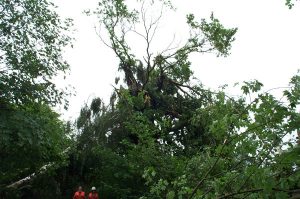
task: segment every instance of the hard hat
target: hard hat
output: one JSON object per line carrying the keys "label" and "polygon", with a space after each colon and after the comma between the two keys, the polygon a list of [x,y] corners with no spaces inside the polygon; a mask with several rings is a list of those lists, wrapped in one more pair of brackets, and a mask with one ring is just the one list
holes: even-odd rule
{"label": "hard hat", "polygon": [[96,191],[96,188],[94,187],[91,188],[92,191]]}

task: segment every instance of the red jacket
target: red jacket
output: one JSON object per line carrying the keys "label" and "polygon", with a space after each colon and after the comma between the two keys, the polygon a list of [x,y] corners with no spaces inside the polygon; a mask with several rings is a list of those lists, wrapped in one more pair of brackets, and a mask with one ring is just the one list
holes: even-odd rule
{"label": "red jacket", "polygon": [[92,193],[89,193],[88,199],[99,199],[98,194],[99,193],[95,193],[91,192]]}
{"label": "red jacket", "polygon": [[85,199],[85,192],[81,191],[81,192],[76,191],[78,192],[75,192],[74,197],[73,195],[73,199]]}

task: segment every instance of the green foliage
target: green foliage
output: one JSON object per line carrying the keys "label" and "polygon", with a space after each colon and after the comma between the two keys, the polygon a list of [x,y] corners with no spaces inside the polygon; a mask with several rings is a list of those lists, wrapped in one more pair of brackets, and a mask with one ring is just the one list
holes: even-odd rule
{"label": "green foliage", "polygon": [[[55,11],[55,6],[50,2],[46,0],[2,0],[0,4],[0,95],[0,154],[1,158],[0,173],[0,197],[7,191],[11,192],[8,197],[23,197],[21,191],[14,194],[18,186],[12,187],[12,190],[7,190],[7,186],[34,173],[34,177],[44,173],[47,175],[60,166],[65,164],[66,156],[65,151],[70,144],[70,140],[67,136],[70,132],[68,125],[61,121],[58,114],[52,110],[52,106],[63,104],[67,109],[68,103],[66,97],[69,93],[67,89],[62,90],[58,89],[53,80],[61,75],[65,75],[70,67],[62,57],[62,53],[64,49],[72,40],[68,34],[71,24],[71,20],[62,21],[62,20]],[[51,165],[50,169],[46,165]]]}
{"label": "green foliage", "polygon": [[35,0],[3,0],[0,4],[0,20],[0,88],[1,92],[0,97],[1,103],[15,103],[20,105],[35,101],[44,102],[53,105],[60,103],[64,100],[64,96],[69,93],[62,90],[57,89],[52,79],[61,73],[66,73],[69,67],[62,57],[62,52],[65,46],[70,44],[71,39],[67,34],[69,28],[71,24],[71,20],[62,21],[54,10],[54,5],[46,0],[39,1]]}
{"label": "green foliage", "polygon": [[[196,110],[193,124],[201,123],[209,126],[207,130],[215,139],[212,143],[208,143],[204,149],[187,161],[188,165],[179,176],[183,176],[189,180],[183,180],[175,177],[169,184],[167,192],[171,195],[165,193],[166,190],[160,190],[160,181],[154,182],[147,177],[147,182],[151,182],[151,189],[159,190],[160,198],[169,197],[178,198],[182,197],[186,198],[230,198],[234,196],[242,199],[246,194],[253,198],[288,198],[291,193],[291,189],[299,188],[299,185],[294,184],[294,180],[299,178],[299,147],[282,153],[278,153],[278,149],[287,145],[283,138],[299,129],[299,114],[295,107],[290,108],[289,103],[284,103],[273,96],[269,93],[261,92],[261,83],[255,81],[253,82],[247,82],[241,87],[244,94],[240,99],[227,98],[222,92],[216,94],[216,100],[212,105]],[[296,75],[292,79],[293,84],[285,93],[294,91],[293,100],[297,105],[298,86],[295,83],[300,76]],[[244,100],[249,94],[257,96],[248,104]],[[181,188],[187,189],[187,192],[177,192]],[[175,186],[180,182],[184,182],[179,187]],[[186,193],[181,197],[180,193]]]}
{"label": "green foliage", "polygon": [[[51,185],[54,189],[69,190],[59,195],[70,197],[74,188],[80,184],[87,188],[93,186],[97,187],[101,197],[106,198],[174,199],[179,198],[289,198],[299,187],[299,146],[287,138],[299,130],[300,116],[297,110],[300,100],[300,75],[293,76],[289,86],[283,91],[283,98],[276,98],[271,91],[263,91],[263,84],[255,80],[242,83],[240,95],[233,97],[227,95],[224,87],[216,91],[208,90],[202,85],[192,80],[193,74],[189,57],[193,53],[213,52],[218,56],[228,56],[237,28],[226,28],[212,14],[209,20],[203,19],[197,22],[193,14],[186,15],[190,36],[182,47],[169,48],[157,53],[150,52],[160,15],[149,22],[145,6],[160,6],[164,8],[175,9],[170,1],[137,1],[138,9],[129,8],[124,0],[105,0],[100,2],[95,12],[87,12],[98,16],[100,24],[108,35],[108,41],[102,39],[115,53],[119,61],[119,69],[123,74],[123,84],[116,77],[116,83],[120,87],[115,87],[109,104],[105,105],[100,98],[93,99],[90,104],[84,104],[76,121],[76,134],[74,138],[75,143],[69,155],[69,164],[56,170],[56,175],[51,176]],[[35,119],[41,129],[54,136],[60,133],[61,129],[56,117],[43,112],[43,105],[36,114],[43,116],[41,120]],[[127,32],[132,32],[145,39],[146,47],[143,58],[139,58],[132,53],[132,48],[126,37]],[[59,142],[54,142],[49,147],[55,146],[53,154],[37,145],[39,150],[35,157],[42,156],[41,163],[48,159],[54,160],[64,144]],[[41,135],[41,133],[31,135],[27,127],[21,126],[23,140],[17,142],[33,144],[36,135]],[[33,182],[42,184],[44,176]],[[31,125],[31,120],[22,123]],[[54,123],[50,128],[47,122]],[[28,109],[26,115],[34,110]]]}
{"label": "green foliage", "polygon": [[[292,9],[294,6],[294,0],[286,0],[286,1],[285,5],[288,6],[289,9]],[[298,0],[296,0],[296,1],[297,1]]]}
{"label": "green foliage", "polygon": [[46,164],[53,162],[64,162],[65,156],[62,152],[68,145],[68,140],[66,136],[65,127],[64,123],[59,119],[59,115],[51,110],[47,105],[39,104],[32,104],[22,108],[14,107],[10,107],[7,109],[1,110],[0,115],[1,138],[0,141],[1,151],[0,182],[1,186],[6,185],[37,171]]}
{"label": "green foliage", "polygon": [[192,14],[187,15],[187,22],[193,30],[195,30],[200,29],[205,36],[206,37],[199,41],[199,39],[197,38],[192,38],[191,41],[196,44],[200,42],[202,44],[200,45],[204,45],[206,41],[209,42],[212,47],[212,49],[215,49],[218,53],[218,55],[222,55],[225,56],[229,54],[229,51],[231,47],[231,44],[234,40],[234,36],[237,31],[237,28],[227,29],[221,24],[219,20],[214,17],[213,13],[212,13],[210,18],[211,22],[208,22],[204,19],[202,19],[201,23],[196,22],[194,19],[194,15]]}
{"label": "green foliage", "polygon": [[[237,28],[226,28],[212,14],[209,21],[204,19],[197,23],[193,14],[187,15],[190,37],[183,46],[176,49],[167,49],[155,55],[149,50],[160,16],[149,24],[146,19],[145,2],[141,1],[141,9],[130,9],[124,1],[113,1],[107,0],[100,3],[95,13],[109,36],[109,42],[104,41],[115,53],[119,61],[119,70],[124,73],[124,84],[114,90],[111,102],[108,106],[100,105],[100,111],[95,115],[94,106],[97,99],[93,100],[90,107],[85,104],[77,121],[79,133],[77,148],[92,155],[95,149],[100,151],[94,158],[106,158],[106,150],[117,161],[105,161],[110,170],[95,166],[98,174],[85,170],[85,175],[100,176],[104,173],[115,176],[121,182],[117,183],[108,178],[102,178],[94,181],[114,188],[120,195],[113,194],[112,198],[198,198],[245,198],[288,198],[290,191],[300,187],[295,182],[298,176],[298,150],[280,153],[279,149],[287,146],[285,139],[299,129],[299,115],[296,108],[299,104],[299,75],[294,76],[288,89],[283,92],[284,98],[278,99],[269,92],[262,92],[263,84],[257,81],[244,82],[241,88],[241,95],[233,98],[227,95],[223,89],[215,92],[206,89],[200,84],[194,84],[190,81],[193,76],[189,59],[191,53],[215,52],[217,56],[228,56]],[[144,38],[147,45],[143,59],[137,59],[125,37],[129,30]],[[150,6],[159,3],[164,6],[166,1],[151,1]],[[141,24],[144,28],[145,36],[136,27]],[[106,194],[108,190],[103,188],[99,191]],[[117,172],[113,169],[118,167],[122,168]],[[128,183],[123,186],[124,178]],[[134,180],[140,183],[135,185]]]}

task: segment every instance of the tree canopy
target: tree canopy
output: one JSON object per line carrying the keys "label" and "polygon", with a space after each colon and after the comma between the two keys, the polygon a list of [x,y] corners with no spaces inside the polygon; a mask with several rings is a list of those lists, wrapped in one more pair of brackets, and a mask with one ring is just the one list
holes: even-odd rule
{"label": "tree canopy", "polygon": [[54,10],[54,5],[46,0],[39,1],[35,0],[2,0],[0,6],[0,20],[0,75],[1,103],[15,103],[19,105],[31,102],[45,102],[51,105],[55,105],[61,103],[66,93],[56,88],[53,78],[61,72],[66,73],[70,67],[62,57],[62,53],[66,45],[70,44],[71,38],[67,32],[71,24],[71,20],[62,21],[58,15]]}
{"label": "tree canopy", "polygon": [[[61,153],[68,147],[68,139],[66,131],[66,124],[59,118],[59,114],[52,110],[53,106],[58,105],[63,105],[67,108],[68,102],[66,97],[70,93],[66,90],[62,90],[57,87],[54,81],[57,76],[68,73],[69,66],[63,58],[62,53],[65,47],[70,44],[72,39],[69,35],[71,20],[63,21],[55,11],[55,6],[47,0],[4,0],[0,2],[0,47],[0,155],[1,159],[0,174],[0,198],[9,196],[3,196],[4,191],[10,184],[31,174],[40,172],[42,167],[46,164],[53,163],[59,164],[65,161],[65,155]],[[17,198],[13,194],[11,198]]]}
{"label": "tree canopy", "polygon": [[[234,85],[241,90],[238,96],[230,96],[225,85],[216,90],[212,90],[204,86],[193,74],[190,56],[196,54],[213,53],[217,56],[230,56],[230,51],[238,28],[226,27],[212,14],[206,19],[197,19],[192,13],[186,16],[188,38],[180,45],[171,44],[164,49],[155,49],[153,43],[156,38],[157,30],[166,10],[176,10],[169,0],[136,0],[134,6],[123,0],[102,0],[96,9],[85,13],[99,17],[99,40],[115,53],[116,58],[119,62],[118,68],[122,76],[116,77],[109,103],[105,103],[98,96],[83,105],[74,125],[66,124],[59,120],[58,116],[49,106],[60,102],[63,97],[51,82],[51,78],[68,67],[61,60],[62,49],[71,39],[64,34],[68,26],[64,26],[47,1],[36,5],[34,0],[5,1],[3,5],[29,6],[15,11],[25,13],[34,6],[40,6],[47,11],[38,23],[29,25],[23,33],[13,32],[20,43],[15,44],[7,38],[5,45],[22,45],[26,42],[17,34],[38,35],[34,43],[42,42],[42,49],[30,48],[35,56],[27,57],[29,71],[24,72],[26,77],[22,83],[26,83],[27,79],[44,77],[53,85],[54,93],[49,93],[48,86],[41,90],[35,90],[36,81],[31,82],[29,95],[18,89],[12,89],[16,84],[10,84],[10,73],[14,72],[22,77],[23,67],[27,67],[27,62],[22,61],[25,51],[14,53],[13,49],[6,50],[1,64],[5,66],[8,72],[3,73],[3,79],[8,81],[2,85],[10,92],[2,94],[0,99],[10,105],[8,109],[1,109],[0,117],[1,133],[1,159],[5,163],[0,166],[1,186],[12,183],[16,179],[26,176],[50,164],[55,165],[50,171],[37,176],[30,182],[31,187],[16,187],[13,197],[48,198],[62,198],[71,197],[77,186],[82,185],[87,191],[89,187],[96,186],[99,192],[100,198],[173,199],[220,198],[281,198],[297,197],[300,188],[299,159],[299,144],[293,136],[299,131],[300,117],[298,110],[300,99],[300,78],[299,73],[292,77],[288,86],[276,89],[282,93],[280,97],[271,90],[264,90],[263,84],[256,80],[242,82]],[[48,41],[48,33],[41,31],[39,24],[49,25],[47,16],[54,20],[52,40]],[[145,45],[145,49],[135,49],[130,37],[141,37]],[[55,51],[37,61],[41,53],[49,48]],[[33,20],[26,18],[17,18],[21,24]],[[34,76],[32,70],[42,71],[39,76]],[[151,15],[150,9],[156,10],[155,15]],[[21,92],[24,98],[17,98]],[[44,74],[42,67],[47,67]],[[24,164],[19,164],[21,158]]]}
{"label": "tree canopy", "polygon": [[[158,3],[173,9],[169,1],[140,2],[140,9],[130,9],[124,1],[108,1],[99,2],[99,8],[93,13],[98,16],[100,24],[108,36],[107,42],[100,33],[100,38],[115,54],[119,61],[119,69],[123,74],[123,84],[117,77],[110,105],[104,105],[99,98],[95,98],[91,103],[84,106],[77,121],[78,136],[78,149],[84,154],[78,163],[83,166],[82,176],[92,176],[83,182],[97,185],[106,197],[119,198],[239,198],[287,198],[299,187],[298,181],[299,177],[298,168],[299,150],[296,144],[284,140],[299,129],[299,115],[296,108],[299,101],[299,75],[294,76],[291,80],[290,86],[283,89],[282,98],[278,99],[269,91],[263,91],[263,84],[255,80],[236,85],[241,88],[241,95],[237,97],[227,96],[225,87],[217,91],[206,89],[202,84],[194,82],[189,57],[192,53],[203,53],[212,52],[219,56],[228,56],[237,28],[226,28],[212,15],[209,20],[202,19],[198,23],[193,14],[187,15],[190,37],[183,46],[176,48],[168,48],[160,52],[152,52],[152,40],[156,32],[157,25],[163,13],[156,18],[147,16],[146,10]],[[131,32],[144,39],[146,46],[144,54],[141,58],[133,54],[134,50],[127,40]],[[290,147],[288,151],[280,152],[286,146]],[[116,181],[112,181],[107,175],[114,176]],[[108,153],[114,160],[106,159]],[[121,168],[117,172],[112,168]],[[98,166],[92,166],[96,161]]]}

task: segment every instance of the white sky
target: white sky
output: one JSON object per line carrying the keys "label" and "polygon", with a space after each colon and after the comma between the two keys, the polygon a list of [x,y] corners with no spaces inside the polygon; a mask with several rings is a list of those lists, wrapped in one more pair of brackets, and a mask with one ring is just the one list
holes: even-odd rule
{"label": "white sky", "polygon": [[[159,34],[156,38],[157,46],[164,41],[167,43],[172,40],[173,35],[172,31],[178,33],[178,41],[182,36],[182,31],[188,30],[184,28],[185,15],[189,13],[194,13],[198,19],[203,18],[208,18],[213,10],[215,16],[220,20],[225,27],[238,27],[238,31],[236,35],[236,40],[233,44],[231,55],[225,58],[217,58],[214,54],[192,56],[193,69],[197,78],[201,80],[203,84],[212,89],[217,89],[219,85],[227,84],[231,85],[236,82],[241,82],[246,80],[257,79],[263,83],[266,89],[281,86],[286,86],[290,78],[295,75],[300,66],[300,5],[296,1],[296,6],[290,11],[284,4],[284,0],[180,0],[173,0],[174,4],[177,9],[176,13],[170,13],[165,15]],[[73,49],[67,49],[65,57],[71,66],[71,74],[68,79],[68,83],[72,84],[75,88],[77,95],[70,99],[70,106],[68,111],[62,111],[65,119],[71,118],[74,119],[78,116],[80,109],[83,103],[96,96],[102,98],[107,102],[112,91],[112,85],[117,74],[118,61],[111,50],[106,47],[95,33],[94,26],[97,25],[93,19],[82,14],[83,9],[94,8],[97,4],[98,0],[57,0],[53,1],[59,6],[59,13],[64,17],[69,17],[74,19],[75,27],[77,30],[74,35],[76,39]],[[134,44],[136,53],[144,50],[143,45],[138,40]]]}

